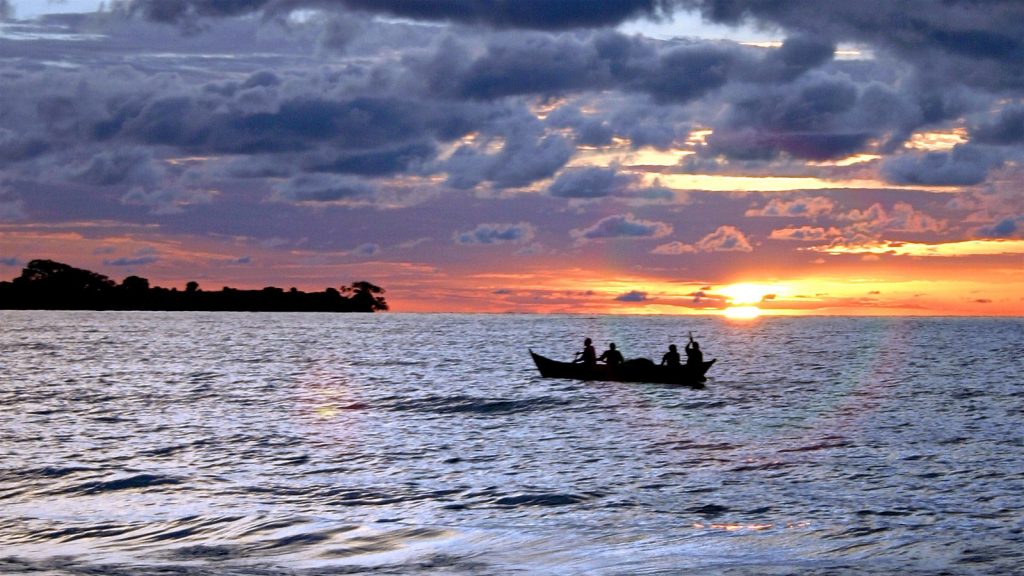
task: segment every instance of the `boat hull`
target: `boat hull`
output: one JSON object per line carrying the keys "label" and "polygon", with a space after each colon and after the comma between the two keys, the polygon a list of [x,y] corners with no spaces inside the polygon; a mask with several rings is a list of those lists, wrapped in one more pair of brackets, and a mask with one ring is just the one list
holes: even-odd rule
{"label": "boat hull", "polygon": [[595,381],[609,381],[655,383],[679,385],[703,389],[707,371],[717,360],[704,361],[700,367],[689,365],[676,367],[660,366],[648,361],[640,361],[632,360],[617,366],[599,365],[587,366],[582,364],[556,361],[545,357],[530,350],[531,355],[542,377],[549,378],[560,378]]}

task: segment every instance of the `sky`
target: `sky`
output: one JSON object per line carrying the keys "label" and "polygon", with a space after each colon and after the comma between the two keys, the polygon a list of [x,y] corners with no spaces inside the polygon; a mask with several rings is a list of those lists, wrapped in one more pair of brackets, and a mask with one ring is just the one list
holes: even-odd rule
{"label": "sky", "polygon": [[624,314],[719,314],[738,319],[763,315],[1024,315],[1024,5],[1016,0],[864,0],[856,2],[737,0],[107,0],[0,0],[0,279],[14,279],[30,259],[49,258],[121,279],[135,274],[167,288],[197,281],[202,289],[281,287],[315,291],[363,280],[382,286],[393,311]]}

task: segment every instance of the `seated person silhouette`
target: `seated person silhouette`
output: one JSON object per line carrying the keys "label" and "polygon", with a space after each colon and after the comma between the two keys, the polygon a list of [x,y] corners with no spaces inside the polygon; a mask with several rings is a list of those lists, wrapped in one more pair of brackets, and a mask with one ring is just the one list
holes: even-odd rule
{"label": "seated person silhouette", "polygon": [[616,348],[616,343],[609,343],[609,349],[602,353],[602,354],[597,360],[605,363],[610,366],[616,366],[622,364],[624,360],[623,356]]}
{"label": "seated person silhouette", "polygon": [[672,344],[662,358],[661,365],[672,367],[677,367],[681,366],[681,359],[677,349],[676,345]]}
{"label": "seated person silhouette", "polygon": [[584,350],[576,353],[576,356],[572,363],[582,363],[587,366],[594,366],[597,360],[596,353],[590,338],[586,338],[584,342]]}

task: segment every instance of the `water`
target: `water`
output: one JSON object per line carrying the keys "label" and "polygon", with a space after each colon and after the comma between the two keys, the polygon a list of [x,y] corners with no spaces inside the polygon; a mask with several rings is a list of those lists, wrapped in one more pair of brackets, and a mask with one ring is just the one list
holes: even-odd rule
{"label": "water", "polygon": [[[174,313],[0,312],[0,574],[58,575],[541,574],[840,574],[844,573],[1011,574],[1024,567],[1024,385],[1024,319],[762,319],[742,325],[712,318]],[[526,348],[567,359],[589,335],[599,348],[614,340],[626,356],[659,357],[669,343],[683,344],[690,329],[699,336],[707,358],[717,357],[706,391],[668,386],[539,379]]]}

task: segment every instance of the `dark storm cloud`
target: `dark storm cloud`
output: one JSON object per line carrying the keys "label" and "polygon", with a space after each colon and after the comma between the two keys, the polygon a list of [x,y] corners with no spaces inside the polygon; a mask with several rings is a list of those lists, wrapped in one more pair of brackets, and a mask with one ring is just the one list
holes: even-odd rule
{"label": "dark storm cloud", "polygon": [[990,170],[1002,164],[1002,159],[997,152],[968,144],[958,145],[948,152],[906,153],[886,159],[881,168],[881,174],[889,182],[895,184],[929,185],[934,186],[967,186],[979,184],[985,180]]}
{"label": "dark storm cloud", "polygon": [[863,43],[917,65],[920,75],[932,82],[951,81],[996,89],[1021,87],[1024,80],[1019,72],[1020,63],[1024,58],[1024,5],[1016,0],[952,0],[941,2],[929,0],[863,0],[855,2],[821,2],[817,0],[793,0],[782,2],[755,0],[674,0],[679,9],[698,9],[708,20],[729,24],[748,22],[780,26],[791,33],[805,33],[834,40]]}
{"label": "dark storm cloud", "polygon": [[563,171],[549,187],[548,192],[551,196],[563,198],[589,199],[626,194],[639,181],[639,177],[635,175],[620,174],[616,168],[586,167]]}
{"label": "dark storm cloud", "polygon": [[110,151],[101,151],[91,158],[86,166],[76,171],[72,176],[73,181],[101,186],[109,186],[125,184],[130,185],[151,186],[157,183],[162,176],[162,169],[154,163],[152,155],[148,150],[140,149],[119,149]]}
{"label": "dark storm cloud", "polygon": [[0,168],[6,164],[28,160],[39,156],[49,151],[52,147],[47,141],[37,137],[18,135],[8,130],[0,129]]}
{"label": "dark storm cloud", "polygon": [[233,16],[262,11],[269,14],[306,8],[339,9],[344,8],[378,14],[429,21],[446,21],[506,28],[560,29],[609,26],[642,16],[657,16],[663,3],[661,0],[604,0],[600,3],[589,0],[230,0],[133,0],[130,7],[150,19],[162,22],[180,22],[202,17],[216,17]]}
{"label": "dark storm cloud", "polygon": [[[521,95],[557,95],[580,91],[619,90],[650,95],[658,103],[680,103],[698,98],[725,85],[733,77],[765,77],[766,71],[788,66],[773,61],[765,68],[758,67],[760,60],[753,56],[753,51],[711,42],[655,42],[610,31],[582,34],[529,32],[499,33],[485,38],[482,47],[474,42],[452,40],[443,44],[429,59],[418,61],[416,67],[426,78],[426,82],[436,94],[451,97],[484,100]],[[787,74],[796,75],[828,59],[812,58],[790,68]]]}
{"label": "dark storm cloud", "polygon": [[[854,177],[875,177],[877,168],[894,184],[979,184],[1004,159],[1017,161],[1024,140],[1019,88],[1021,73],[1013,4],[991,1],[992,14],[961,2],[807,3],[799,15],[777,2],[675,2],[393,2],[306,0],[141,0],[133,3],[137,13],[162,22],[202,23],[184,37],[178,28],[113,14],[49,20],[39,26],[94,34],[86,41],[0,39],[0,51],[11,57],[0,62],[0,167],[11,177],[52,187],[52,214],[69,213],[57,199],[96,195],[122,214],[164,215],[189,210],[189,218],[162,220],[172,227],[200,215],[212,230],[242,201],[255,216],[350,213],[349,206],[410,207],[406,198],[441,198],[449,204],[494,190],[547,186],[547,194],[528,195],[540,207],[563,206],[567,199],[639,197],[637,172],[696,170],[725,174],[745,170],[776,176],[780,166],[810,175],[805,161],[837,160],[861,151],[891,157],[849,168]],[[672,9],[699,8],[715,20],[775,24],[788,36],[780,48],[757,48],[726,41],[656,40],[597,27]],[[714,131],[683,166],[574,167],[594,152],[579,147],[615,146],[593,155],[600,161],[627,148],[687,149],[694,127]],[[615,215],[584,228],[606,214],[591,212],[572,234],[579,243],[599,238],[664,236],[670,225]],[[961,127],[967,118],[972,145],[947,152],[914,152],[903,146],[914,133]],[[739,230],[724,230],[701,245],[676,243],[675,253],[751,249]],[[475,222],[534,220],[523,213],[490,214],[450,225],[473,238]],[[27,184],[7,201],[5,212],[22,218],[41,205],[30,199]],[[874,58],[837,59],[836,46],[853,41]],[[796,216],[799,206],[765,206],[765,214]],[[336,245],[348,253],[367,239],[347,238]],[[258,224],[233,223],[236,231],[259,236]],[[646,196],[672,200],[671,192],[655,187]],[[278,16],[303,8],[319,10],[289,19]],[[416,24],[415,20],[453,22],[446,26]],[[424,224],[416,235],[440,237]],[[1010,224],[995,222],[990,232],[1004,232]],[[482,239],[509,231],[483,229]],[[327,228],[296,233],[329,236]],[[574,202],[586,212],[599,203]],[[408,18],[399,23],[373,14]]]}
{"label": "dark storm cloud", "polygon": [[[450,60],[447,64],[439,61],[434,63],[441,76],[434,82],[460,98],[489,99],[513,95],[532,94],[554,94],[603,87],[612,82],[609,71],[592,42],[573,36],[532,33],[500,34],[488,44],[486,53],[473,60],[468,53],[439,52],[438,56]],[[453,54],[460,58],[451,62]]]}
{"label": "dark storm cloud", "polygon": [[980,143],[1000,145],[1009,145],[1024,144],[1024,104],[1015,104],[1002,109],[997,117],[989,121],[976,126],[971,132],[973,139]]}
{"label": "dark storm cloud", "polygon": [[[448,184],[455,188],[471,188],[483,183],[490,183],[500,188],[525,186],[535,181],[551,177],[569,160],[574,150],[571,143],[558,134],[547,134],[542,124],[531,114],[524,110],[511,113],[496,123],[485,127],[489,136],[482,144],[462,145],[440,166],[448,173]],[[494,137],[501,137],[500,150],[496,152],[488,151],[488,144],[495,143]]]}
{"label": "dark storm cloud", "polygon": [[370,185],[363,181],[349,177],[321,174],[302,174],[275,186],[274,199],[287,202],[320,203],[347,202],[366,202],[373,198],[374,188]]}
{"label": "dark storm cloud", "polygon": [[[385,146],[437,131],[430,113],[421,102],[389,98],[356,98],[337,101],[318,98],[298,98],[281,102],[274,111],[251,113],[240,111],[223,112],[215,108],[216,103],[193,97],[180,96],[156,99],[145,104],[136,115],[127,119],[116,132],[146,144],[177,146],[196,152],[233,153],[293,152],[308,150],[317,142],[328,142],[337,148],[362,150]],[[111,120],[130,115],[130,111],[115,111]]]}
{"label": "dark storm cloud", "polygon": [[365,176],[387,176],[409,171],[415,166],[434,158],[438,149],[431,141],[422,141],[383,147],[379,149],[333,152],[326,158],[312,157],[305,163],[305,167],[312,171],[347,173]]}
{"label": "dark storm cloud", "polygon": [[654,70],[637,78],[635,84],[659,102],[685,102],[699,97],[726,84],[739,57],[736,51],[707,45],[696,45],[677,48],[665,53]]}
{"label": "dark storm cloud", "polygon": [[761,88],[736,99],[721,123],[717,124],[714,132],[707,140],[708,149],[704,153],[712,156],[720,154],[739,160],[769,160],[782,153],[801,159],[818,160],[843,157],[862,149],[875,132],[864,130],[864,124],[856,121],[859,114],[860,94],[856,85],[845,75],[813,73],[805,76],[798,81],[773,88]]}
{"label": "dark storm cloud", "polygon": [[772,51],[760,62],[755,70],[750,73],[752,78],[759,81],[772,82],[793,80],[808,71],[826,64],[833,58],[835,51],[835,42],[830,39],[816,36],[798,35],[786,39],[780,48]]}

